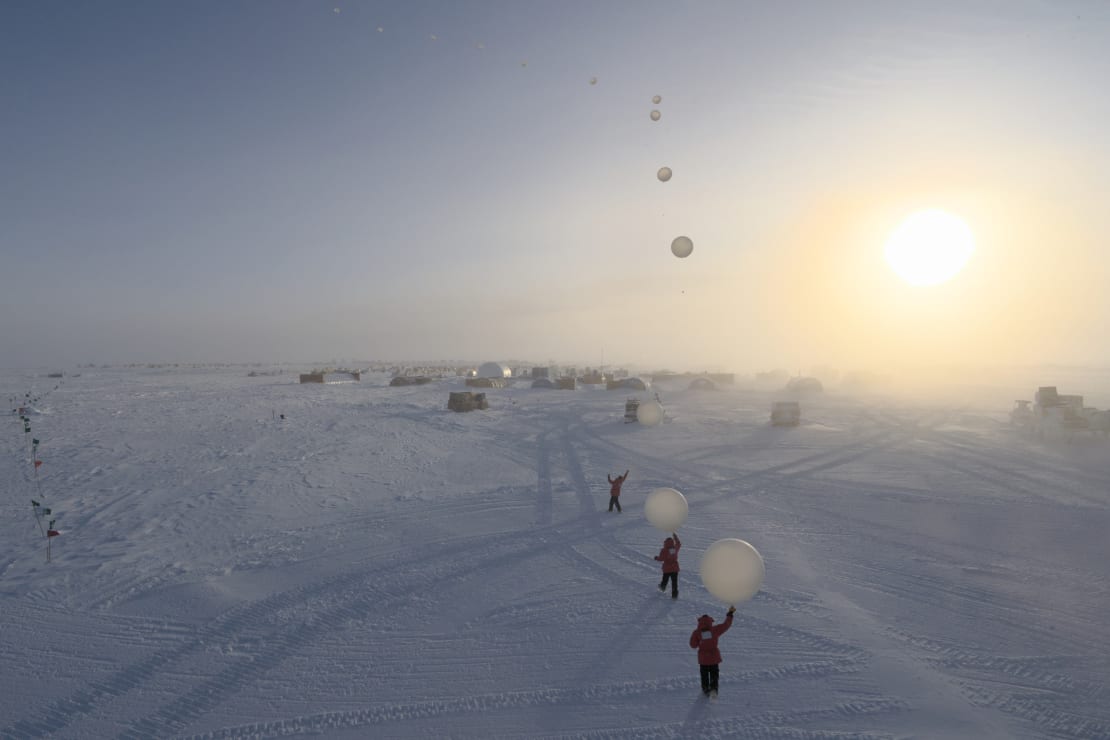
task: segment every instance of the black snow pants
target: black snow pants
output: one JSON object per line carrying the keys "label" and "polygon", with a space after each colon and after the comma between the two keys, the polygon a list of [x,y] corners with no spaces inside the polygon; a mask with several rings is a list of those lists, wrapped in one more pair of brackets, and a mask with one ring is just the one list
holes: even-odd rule
{"label": "black snow pants", "polygon": [[665,591],[668,580],[670,580],[672,585],[672,597],[678,597],[678,572],[674,573],[665,573],[659,587],[661,591]]}
{"label": "black snow pants", "polygon": [[719,664],[712,665],[699,665],[702,691],[707,694],[718,690],[719,674]]}
{"label": "black snow pants", "polygon": [[618,513],[622,512],[618,496],[613,496],[611,495],[609,503],[608,511],[612,512],[615,505]]}

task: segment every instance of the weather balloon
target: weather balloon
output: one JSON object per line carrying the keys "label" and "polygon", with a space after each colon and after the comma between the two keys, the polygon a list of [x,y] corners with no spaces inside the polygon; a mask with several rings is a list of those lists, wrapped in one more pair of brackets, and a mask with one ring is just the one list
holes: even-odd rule
{"label": "weather balloon", "polygon": [[654,426],[662,422],[664,415],[664,410],[660,403],[653,401],[639,403],[637,410],[637,419],[639,423],[648,426]]}
{"label": "weather balloon", "polygon": [[656,95],[652,98],[652,102],[655,104],[660,104],[662,100],[662,96]]}
{"label": "weather balloon", "polygon": [[732,605],[748,600],[758,591],[764,579],[765,569],[763,559],[755,548],[746,541],[730,538],[716,541],[710,546],[701,560],[700,571],[703,583],[710,593],[723,602]]}
{"label": "weather balloon", "polygon": [[649,115],[652,121],[656,121],[660,120],[661,116],[661,112],[658,110],[652,110]]}
{"label": "weather balloon", "polygon": [[688,515],[688,503],[682,493],[672,488],[659,488],[652,491],[646,498],[644,508],[647,519],[655,527],[665,532],[674,532],[685,523]]}
{"label": "weather balloon", "polygon": [[657,173],[657,178],[662,182],[666,182],[670,180],[672,176],[672,170],[668,167],[661,167]]}
{"label": "weather balloon", "polygon": [[693,247],[693,243],[691,239],[685,236],[679,236],[672,241],[671,248],[672,253],[677,257],[682,258],[688,257],[692,253]]}

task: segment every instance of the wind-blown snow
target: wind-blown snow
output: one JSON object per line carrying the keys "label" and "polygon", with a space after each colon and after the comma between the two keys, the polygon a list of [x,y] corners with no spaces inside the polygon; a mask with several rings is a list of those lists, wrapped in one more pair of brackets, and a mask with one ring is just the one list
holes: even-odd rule
{"label": "wind-blown snow", "polygon": [[[42,496],[59,517],[51,564],[30,508],[34,490],[23,427],[13,415],[0,432],[0,737],[393,737],[1110,738],[1109,446],[1100,438],[1036,441],[1007,428],[1004,409],[950,408],[830,395],[804,402],[801,428],[769,427],[770,394],[738,390],[709,393],[660,388],[669,421],[654,428],[622,423],[626,392],[492,389],[488,412],[447,412],[447,393],[462,381],[392,389],[377,375],[348,385],[297,385],[287,376],[254,377],[233,370],[106,369],[86,372],[45,395],[30,420],[40,446]],[[698,615],[726,613],[698,583],[697,564],[707,545],[726,536],[750,541],[766,560],[766,581],[722,638],[721,697],[715,704],[700,698],[696,657],[687,642]],[[643,497],[663,485],[680,489],[689,501],[677,602],[658,592],[660,534],[643,517]],[[0,379],[2,397],[48,387],[45,378],[9,373]],[[607,474],[627,470],[622,514],[609,514]]]}

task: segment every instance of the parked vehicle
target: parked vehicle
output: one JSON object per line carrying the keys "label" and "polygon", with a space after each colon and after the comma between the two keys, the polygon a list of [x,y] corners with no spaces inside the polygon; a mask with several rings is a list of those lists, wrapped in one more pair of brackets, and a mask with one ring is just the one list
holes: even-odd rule
{"label": "parked vehicle", "polygon": [[800,424],[801,414],[799,402],[788,401],[786,402],[774,402],[772,407],[771,416],[771,424],[774,426],[797,426]]}

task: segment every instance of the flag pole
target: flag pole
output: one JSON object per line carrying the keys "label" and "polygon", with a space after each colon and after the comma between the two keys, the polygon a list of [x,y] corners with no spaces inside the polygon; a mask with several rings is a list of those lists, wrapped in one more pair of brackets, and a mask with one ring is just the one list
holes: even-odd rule
{"label": "flag pole", "polygon": [[32,500],[33,509],[37,523],[43,536],[46,537],[46,532],[43,528],[41,519],[39,511],[39,502]]}

